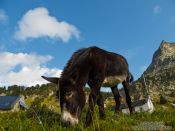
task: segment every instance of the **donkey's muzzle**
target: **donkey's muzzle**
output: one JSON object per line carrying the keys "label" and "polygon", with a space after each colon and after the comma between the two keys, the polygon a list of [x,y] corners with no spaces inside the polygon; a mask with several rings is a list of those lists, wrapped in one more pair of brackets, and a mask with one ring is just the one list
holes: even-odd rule
{"label": "donkey's muzzle", "polygon": [[66,126],[68,126],[78,124],[79,121],[78,118],[74,117],[71,113],[65,110],[64,110],[61,115],[61,122]]}

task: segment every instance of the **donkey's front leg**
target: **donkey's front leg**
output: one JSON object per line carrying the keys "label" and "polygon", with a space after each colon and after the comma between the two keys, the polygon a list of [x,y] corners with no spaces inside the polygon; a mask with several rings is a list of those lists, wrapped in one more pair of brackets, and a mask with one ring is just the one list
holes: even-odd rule
{"label": "donkey's front leg", "polygon": [[90,94],[89,97],[89,109],[87,114],[86,119],[85,125],[88,126],[92,123],[92,119],[94,110],[94,107],[97,101],[97,97],[98,93],[94,90],[92,89]]}
{"label": "donkey's front leg", "polygon": [[97,99],[97,104],[99,108],[99,113],[100,119],[105,119],[105,115],[104,106],[104,101],[101,93],[100,93]]}

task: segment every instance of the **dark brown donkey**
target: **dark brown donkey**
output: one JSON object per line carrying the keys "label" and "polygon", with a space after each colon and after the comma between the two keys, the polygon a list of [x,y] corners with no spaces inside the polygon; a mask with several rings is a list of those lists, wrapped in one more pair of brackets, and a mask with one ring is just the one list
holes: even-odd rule
{"label": "dark brown donkey", "polygon": [[67,125],[73,125],[78,123],[81,113],[85,104],[85,94],[83,88],[86,83],[90,86],[91,90],[89,97],[89,109],[86,118],[86,125],[88,126],[92,121],[92,117],[94,109],[94,105],[96,104],[99,106],[99,110],[100,118],[105,118],[104,107],[104,102],[100,92],[100,87],[111,87],[112,92],[113,92],[116,104],[116,111],[119,111],[120,101],[120,95],[117,86],[120,82],[123,84],[126,95],[126,101],[128,105],[130,112],[132,112],[131,103],[131,99],[129,94],[129,90],[130,82],[134,79],[128,69],[128,64],[125,58],[121,55],[106,51],[97,47],[90,47],[81,49],[74,53],[64,69],[60,78],[53,77],[49,77],[41,76],[45,79],[58,85],[59,87],[60,96],[61,116],[61,121]]}

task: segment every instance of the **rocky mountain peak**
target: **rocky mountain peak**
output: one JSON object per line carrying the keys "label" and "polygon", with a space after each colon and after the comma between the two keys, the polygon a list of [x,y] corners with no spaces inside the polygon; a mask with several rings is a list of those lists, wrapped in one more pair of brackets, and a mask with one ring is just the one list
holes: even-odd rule
{"label": "rocky mountain peak", "polygon": [[[134,82],[133,87],[133,91],[135,94],[140,94],[140,96],[145,96],[149,94],[150,96],[155,97],[162,95],[162,94],[170,98],[173,98],[175,101],[175,43],[173,42],[168,42],[162,41],[159,47],[155,52],[153,56],[151,64],[150,64],[146,70],[139,79]],[[147,93],[148,89],[150,91]]]}
{"label": "rocky mountain peak", "polygon": [[159,48],[157,50],[154,54],[153,57],[152,62],[146,71],[146,73],[151,73],[156,71],[160,69],[161,68],[165,68],[173,65],[174,63],[175,65],[175,43],[173,43],[162,41]]}

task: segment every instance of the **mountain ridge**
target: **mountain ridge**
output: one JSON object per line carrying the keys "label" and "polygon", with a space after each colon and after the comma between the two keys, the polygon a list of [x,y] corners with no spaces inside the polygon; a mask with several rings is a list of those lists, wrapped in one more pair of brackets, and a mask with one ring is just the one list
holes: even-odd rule
{"label": "mountain ridge", "polygon": [[155,52],[153,56],[151,64],[148,67],[143,73],[140,78],[133,83],[131,90],[134,99],[139,99],[143,97],[145,98],[148,95],[152,96],[153,99],[158,99],[160,95],[161,97],[162,95],[166,97],[167,97],[168,100],[173,101],[175,100],[175,42],[170,42],[162,41],[159,47]]}

